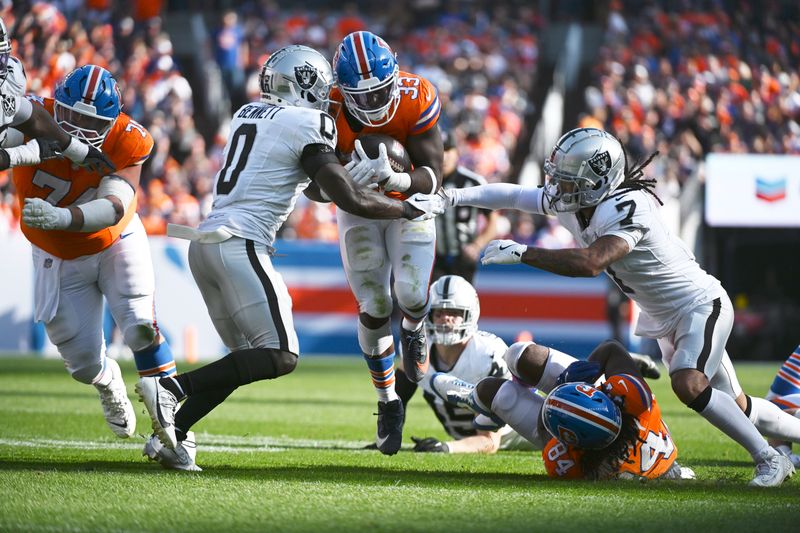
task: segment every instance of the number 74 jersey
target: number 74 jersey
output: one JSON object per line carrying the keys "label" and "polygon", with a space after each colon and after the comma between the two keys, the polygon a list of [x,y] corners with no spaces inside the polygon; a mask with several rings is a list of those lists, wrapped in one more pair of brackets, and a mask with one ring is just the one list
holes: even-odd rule
{"label": "number 74 jersey", "polygon": [[[640,378],[627,374],[620,374],[609,377],[600,389],[621,404],[622,411],[634,417],[639,434],[637,440],[629,446],[629,454],[627,460],[621,463],[614,474],[619,477],[657,478],[669,471],[677,457],[677,450],[668,428],[662,418],[659,406],[648,385]],[[566,445],[553,438],[547,444],[543,450],[542,454],[548,476],[570,479],[580,479],[586,477],[581,466],[582,451],[572,446]]]}
{"label": "number 74 jersey", "polygon": [[[13,178],[21,209],[25,198],[41,198],[58,207],[80,205],[95,199],[97,187],[104,175],[72,164],[68,159],[51,159],[36,166],[18,167],[13,170]],[[98,253],[107,248],[117,239],[135,214],[137,199],[135,196],[121,221],[114,225],[92,233],[53,230],[49,231],[29,227],[21,222],[21,229],[31,243],[54,256],[67,260]],[[154,142],[147,130],[122,112],[103,141],[102,150],[113,162],[118,170],[142,164],[147,160],[152,150]],[[52,116],[54,100],[31,97],[33,105],[43,105]]]}

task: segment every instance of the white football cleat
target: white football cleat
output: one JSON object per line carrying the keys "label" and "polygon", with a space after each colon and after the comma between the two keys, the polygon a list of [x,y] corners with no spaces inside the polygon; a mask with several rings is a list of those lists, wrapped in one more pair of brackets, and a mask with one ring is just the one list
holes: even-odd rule
{"label": "white football cleat", "polygon": [[752,486],[766,487],[779,486],[794,474],[795,469],[790,458],[776,451],[770,447],[764,454],[759,462],[757,462],[755,475],[750,484]]}
{"label": "white football cleat", "polygon": [[173,451],[177,445],[174,423],[175,414],[178,408],[178,400],[174,394],[160,385],[158,376],[140,378],[135,387],[140,399],[144,403],[152,422],[152,428],[162,444]]}
{"label": "white football cleat", "polygon": [[151,436],[147,441],[143,450],[143,455],[150,459],[158,462],[166,469],[172,469],[184,471],[194,471],[198,472],[203,470],[195,463],[196,453],[196,444],[194,432],[189,431],[185,440],[178,442],[174,450],[171,450],[163,446],[156,435]]}
{"label": "white football cleat", "polygon": [[125,384],[118,363],[110,358],[106,358],[106,367],[112,371],[112,381],[106,386],[94,385],[98,392],[106,421],[110,429],[120,438],[129,438],[134,434],[136,425],[136,416],[131,402],[128,397]]}

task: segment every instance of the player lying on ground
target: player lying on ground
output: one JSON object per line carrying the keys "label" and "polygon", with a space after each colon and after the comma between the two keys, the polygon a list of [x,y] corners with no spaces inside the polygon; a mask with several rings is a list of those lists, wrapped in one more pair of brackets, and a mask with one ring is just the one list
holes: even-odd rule
{"label": "player lying on ground", "polygon": [[454,190],[443,201],[450,205],[470,205],[493,209],[517,209],[531,213],[555,216],[581,246],[576,249],[549,250],[525,246],[509,240],[492,241],[483,258],[483,264],[512,264],[520,262],[558,274],[575,277],[591,277],[605,271],[642,310],[637,326],[637,335],[657,339],[670,374],[672,388],[679,399],[747,450],[757,465],[752,484],[758,486],[778,486],[795,472],[790,459],[769,445],[762,435],[800,443],[800,421],[764,399],[747,396],[743,392],[725,347],[733,322],[733,307],[721,283],[701,268],[683,242],[669,232],[658,213],[653,179],[644,178],[643,169],[656,154],[640,165],[630,165],[621,143],[607,132],[592,128],[580,128],[568,132],[558,141],[544,167],[548,180],[547,187],[532,188],[508,184],[497,184]]}
{"label": "player lying on ground", "polygon": [[[291,45],[274,52],[264,64],[260,77],[261,101],[247,104],[235,112],[225,150],[226,163],[217,176],[212,212],[198,229],[170,225],[169,234],[190,239],[189,264],[216,330],[231,353],[214,363],[171,378],[141,378],[136,388],[148,411],[161,447],[152,443],[157,458],[168,468],[197,469],[194,458],[185,445],[190,428],[240,386],[263,379],[273,379],[294,371],[300,351],[291,313],[292,301],[280,274],[273,268],[270,257],[276,233],[291,212],[299,195],[313,181],[340,209],[359,216],[387,219],[428,219],[434,215],[424,212],[430,199],[420,194],[401,202],[356,185],[335,154],[337,131],[333,118],[326,113],[333,77],[330,65],[321,54],[305,46]],[[178,411],[179,401],[187,400]]]}
{"label": "player lying on ground", "polygon": [[[559,351],[530,342],[515,343],[505,354],[505,360],[515,379],[485,378],[474,387],[446,380],[440,381],[440,388],[454,400],[482,414],[503,420],[538,448],[543,448],[542,454],[548,474],[552,477],[599,479],[628,478],[694,478],[693,472],[676,464],[677,449],[662,418],[659,406],[640,372],[640,366],[618,342],[607,341],[596,348],[586,361],[580,361]],[[547,399],[532,391],[531,387],[548,394]],[[606,380],[595,386],[596,381],[604,375]]]}
{"label": "player lying on ground", "polygon": [[484,415],[476,415],[470,410],[449,402],[445,396],[439,396],[435,383],[437,377],[448,376],[473,384],[488,376],[510,379],[511,375],[503,358],[508,347],[501,339],[492,334],[478,329],[480,306],[477,293],[471,284],[460,276],[447,275],[437,280],[430,288],[430,311],[425,320],[428,354],[430,365],[422,380],[418,384],[407,378],[402,364],[397,371],[396,390],[405,407],[419,386],[425,399],[452,440],[442,442],[433,437],[418,439],[413,436],[415,452],[474,453],[494,453],[500,449],[532,449],[532,445],[503,423],[498,427],[497,423]]}

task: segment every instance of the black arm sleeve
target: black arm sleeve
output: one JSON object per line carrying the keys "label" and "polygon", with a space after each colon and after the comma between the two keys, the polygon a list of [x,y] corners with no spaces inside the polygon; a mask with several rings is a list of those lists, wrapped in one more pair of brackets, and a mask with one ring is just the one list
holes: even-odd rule
{"label": "black arm sleeve", "polygon": [[333,148],[326,144],[319,143],[306,145],[303,150],[301,157],[301,164],[307,176],[313,178],[321,167],[327,164],[340,164]]}

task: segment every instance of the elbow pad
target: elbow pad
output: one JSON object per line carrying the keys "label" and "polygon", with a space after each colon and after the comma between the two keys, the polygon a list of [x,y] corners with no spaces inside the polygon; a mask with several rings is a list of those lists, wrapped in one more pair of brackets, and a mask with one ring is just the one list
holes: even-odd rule
{"label": "elbow pad", "polygon": [[[97,199],[77,207],[84,213],[84,223],[81,231],[87,232],[96,231],[113,225],[123,218],[129,207],[135,195],[133,187],[123,179],[114,175],[103,177],[96,193]],[[117,207],[106,197],[113,196],[119,199],[122,205],[122,212],[118,214]]]}

